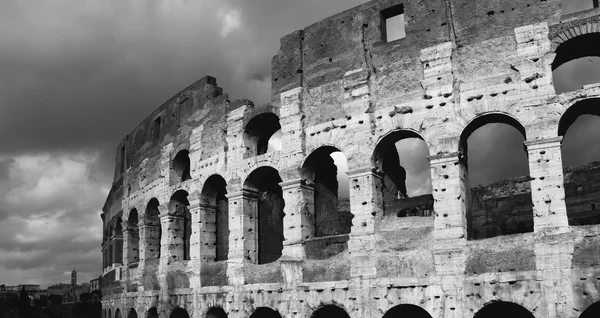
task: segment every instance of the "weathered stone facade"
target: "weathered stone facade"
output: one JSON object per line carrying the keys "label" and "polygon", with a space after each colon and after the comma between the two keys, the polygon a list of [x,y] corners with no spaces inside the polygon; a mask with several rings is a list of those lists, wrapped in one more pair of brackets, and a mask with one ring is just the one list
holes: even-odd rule
{"label": "weathered stone facade", "polygon": [[[114,183],[103,210],[104,232],[103,315],[113,318],[135,313],[143,317],[287,317],[333,317],[374,318],[387,317],[480,318],[502,313],[516,317],[569,318],[595,316],[590,306],[600,300],[600,225],[569,225],[563,167],[561,156],[561,138],[578,114],[599,112],[588,105],[600,97],[600,85],[588,85],[578,91],[555,95],[551,70],[571,59],[586,55],[580,42],[600,33],[598,8],[562,17],[559,0],[474,1],[470,0],[374,0],[282,37],[280,50],[272,61],[272,102],[258,107],[246,99],[231,102],[212,76],[203,78],[170,99],[147,118],[119,144]],[[466,138],[476,129],[490,122],[509,123],[524,134],[530,172],[522,181],[525,206],[531,213],[527,231],[478,239],[472,235],[472,199],[468,175]],[[433,193],[433,211],[401,212],[389,210],[395,204],[385,189],[396,176],[379,161],[387,159],[375,149],[409,137],[423,138],[429,148]],[[320,149],[342,151],[348,160],[350,204],[324,202],[319,193],[329,193],[330,200],[337,200],[324,175],[306,159]],[[385,43],[382,11],[401,5],[406,23],[406,38]],[[267,151],[266,140],[281,128],[283,148],[278,151]],[[324,206],[344,213],[332,214]],[[585,191],[600,192],[596,186]]]}

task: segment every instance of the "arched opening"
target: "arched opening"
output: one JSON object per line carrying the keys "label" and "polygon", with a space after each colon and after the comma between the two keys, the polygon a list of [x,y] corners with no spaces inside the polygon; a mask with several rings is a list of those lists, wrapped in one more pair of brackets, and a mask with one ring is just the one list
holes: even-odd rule
{"label": "arched opening", "polygon": [[122,318],[121,314],[120,309],[117,308],[115,312],[115,318]]}
{"label": "arched opening", "polygon": [[518,121],[509,116],[501,114],[488,114],[479,117],[474,120],[466,127],[461,136],[460,142],[461,150],[467,171],[468,188],[470,184],[470,197],[467,210],[467,229],[468,239],[481,239],[510,234],[533,232],[533,205],[531,197],[528,156],[523,143],[526,139],[524,128]]}
{"label": "arched opening", "polygon": [[267,153],[278,151],[282,150],[282,133],[281,129],[279,129],[269,138],[268,142]]}
{"label": "arched opening", "polygon": [[213,257],[215,261],[220,261],[227,260],[228,255],[229,237],[229,222],[228,203],[226,186],[226,182],[220,175],[213,175],[206,180],[201,193],[201,209],[205,218],[204,222],[210,224],[214,224],[214,232],[208,226],[207,240],[209,245],[214,244],[215,249]]}
{"label": "arched opening", "polygon": [[600,317],[600,302],[596,302],[587,308],[579,317],[580,318],[595,318]]}
{"label": "arched opening", "polygon": [[130,211],[127,224],[128,229],[127,234],[128,232],[128,242],[127,240],[128,248],[127,254],[128,263],[135,263],[139,261],[139,229],[138,224],[139,222],[138,217],[138,213],[136,209]]}
{"label": "arched opening", "polygon": [[147,318],[159,318],[159,314],[158,313],[157,308],[153,307],[149,309],[147,313]]}
{"label": "arched opening", "polygon": [[122,220],[119,216],[115,221],[113,236],[113,264],[123,264],[123,241],[122,224]]}
{"label": "arched opening", "polygon": [[588,84],[600,83],[600,50],[597,46],[592,44],[600,42],[600,33],[590,33],[574,37],[560,44],[556,50],[556,56],[552,65],[554,86],[557,94],[577,90]]}
{"label": "arched opening", "polygon": [[350,318],[346,311],[343,309],[337,306],[333,305],[325,305],[314,312],[311,316],[311,318]]}
{"label": "arched opening", "polygon": [[570,225],[583,225],[600,224],[600,175],[600,145],[597,138],[600,134],[600,99],[587,99],[579,102],[570,107],[562,117],[559,123],[559,136],[563,136],[561,151],[562,152],[565,199],[568,219]]}
{"label": "arched opening", "polygon": [[138,318],[138,316],[136,310],[134,308],[130,308],[129,312],[128,313],[127,318]]}
{"label": "arched opening", "polygon": [[[246,149],[247,157],[265,154],[269,149],[269,142],[274,134],[281,129],[278,116],[272,113],[264,113],[255,117],[249,121],[244,130],[245,134]],[[271,149],[277,144],[275,138],[272,142]]]}
{"label": "arched opening", "polygon": [[307,184],[312,185],[314,190],[315,235],[317,237],[351,233],[350,232],[353,216],[350,212],[348,180],[346,159],[343,153],[333,147],[325,146],[317,149],[310,154],[303,165],[303,173]]}
{"label": "arched opening", "polygon": [[206,314],[206,318],[227,318],[227,314],[226,313],[222,308],[218,307],[213,307],[209,309]]}
{"label": "arched opening", "polygon": [[[181,252],[176,254],[181,254],[184,260],[190,260],[190,251],[191,229],[191,215],[188,208],[189,204],[187,197],[188,197],[188,193],[183,190],[177,190],[171,197],[169,203],[169,214],[176,216],[173,222],[171,231],[175,231],[171,235],[173,235],[175,246],[183,248]],[[181,245],[176,243],[181,240]]]}
{"label": "arched opening", "polygon": [[276,311],[270,308],[266,307],[258,307],[253,313],[250,317],[251,318],[282,318],[280,314]]}
{"label": "arched opening", "polygon": [[403,305],[398,305],[388,310],[382,318],[431,318],[431,315],[427,311],[422,308],[418,306],[407,304],[401,304]]}
{"label": "arched opening", "polygon": [[421,136],[414,132],[406,130],[397,130],[384,137],[377,145],[373,154],[372,163],[376,169],[384,173],[383,185],[384,214],[389,215],[395,215],[399,217],[431,217],[433,213],[433,202],[430,163],[427,157],[429,153],[428,146]]}
{"label": "arched opening", "polygon": [[507,317],[516,318],[534,318],[533,314],[523,307],[517,304],[509,302],[493,302],[484,307],[475,314],[474,318],[503,318]]}
{"label": "arched opening", "polygon": [[161,226],[159,206],[159,202],[156,198],[152,198],[149,202],[146,208],[145,217],[145,227],[146,231],[145,236],[146,240],[145,245],[145,259],[155,259],[160,258],[161,248],[161,232],[162,234]]}
{"label": "arched opening", "polygon": [[108,318],[112,318],[112,315],[110,307],[108,310]]}
{"label": "arched opening", "polygon": [[177,182],[184,181],[191,179],[190,161],[189,154],[189,150],[180,150],[177,154],[173,160],[172,166],[173,174],[173,179],[177,181]]}
{"label": "arched opening", "polygon": [[185,309],[178,307],[172,311],[169,317],[172,318],[189,318],[189,314],[188,313]]}
{"label": "arched opening", "polygon": [[248,210],[256,214],[249,217],[256,219],[257,230],[252,231],[258,244],[257,249],[257,260],[258,264],[266,264],[277,260],[282,255],[283,243],[283,231],[284,203],[282,190],[279,184],[282,181],[276,169],[269,167],[262,167],[253,171],[246,179],[244,185],[244,189],[256,196],[256,201],[253,202],[254,207]]}

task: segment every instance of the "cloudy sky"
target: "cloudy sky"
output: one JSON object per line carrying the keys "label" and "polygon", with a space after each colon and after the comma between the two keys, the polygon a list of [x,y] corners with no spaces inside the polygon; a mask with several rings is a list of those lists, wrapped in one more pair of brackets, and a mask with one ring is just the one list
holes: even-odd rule
{"label": "cloudy sky", "polygon": [[[195,0],[8,0],[0,2],[0,182],[0,284],[38,283],[44,285],[69,281],[69,273],[74,266],[79,272],[79,281],[88,281],[101,273],[101,222],[99,214],[112,180],[115,150],[119,141],[161,103],[186,86],[207,74],[214,76],[232,99],[240,97],[252,99],[258,104],[268,102],[270,94],[270,59],[278,50],[280,37],[326,17],[364,2],[360,0],[227,0],[217,1]],[[411,180],[421,180],[427,173],[427,164],[404,160]],[[498,155],[484,149],[480,160],[498,159]],[[578,10],[578,1],[568,0],[569,10]],[[489,132],[479,139],[490,145]],[[416,145],[408,145],[424,154],[428,151]],[[410,180],[419,189],[428,187]],[[578,74],[576,69],[566,76]]]}

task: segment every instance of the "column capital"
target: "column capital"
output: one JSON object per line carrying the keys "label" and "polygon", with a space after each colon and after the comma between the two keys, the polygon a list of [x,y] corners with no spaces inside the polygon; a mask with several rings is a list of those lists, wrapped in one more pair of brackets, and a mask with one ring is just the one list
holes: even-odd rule
{"label": "column capital", "polygon": [[370,175],[370,176],[374,176],[380,178],[382,178],[382,174],[378,172],[375,168],[369,167],[365,167],[353,170],[345,172],[349,178],[353,178],[365,176]]}
{"label": "column capital", "polygon": [[313,187],[307,184],[305,179],[297,178],[299,179],[296,179],[285,181],[279,183],[283,191],[290,189],[297,188],[301,188],[312,189]]}
{"label": "column capital", "polygon": [[434,155],[429,156],[425,157],[430,161],[431,164],[438,164],[449,163],[454,162],[458,160],[462,160],[464,158],[462,154],[459,152],[450,152],[448,153],[442,153]]}
{"label": "column capital", "polygon": [[558,136],[558,137],[549,138],[545,138],[532,140],[528,140],[524,141],[524,144],[527,148],[527,150],[537,150],[551,148],[560,147],[562,143],[563,138],[562,136]]}
{"label": "column capital", "polygon": [[225,195],[228,199],[233,200],[234,200],[242,198],[258,198],[258,192],[253,190],[247,189],[243,189],[240,191],[229,193]]}

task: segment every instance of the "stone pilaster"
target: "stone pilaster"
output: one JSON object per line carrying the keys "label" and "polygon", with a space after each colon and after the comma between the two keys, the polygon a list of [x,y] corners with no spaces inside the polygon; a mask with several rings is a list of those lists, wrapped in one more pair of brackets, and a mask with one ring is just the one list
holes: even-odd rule
{"label": "stone pilaster", "polygon": [[201,218],[202,210],[200,202],[196,195],[190,195],[188,199],[190,204],[188,207],[191,217],[191,227],[192,233],[190,239],[190,259],[196,261],[205,258],[203,252],[202,253],[204,242],[201,238],[202,224]]}
{"label": "stone pilaster", "polygon": [[302,178],[279,183],[282,188],[283,196],[285,203],[284,211],[285,215],[284,222],[284,236],[285,240],[283,244],[282,259],[291,260],[301,260],[305,259],[306,255],[303,242],[307,239],[314,237],[315,232],[314,227],[314,189],[308,185],[304,184]]}
{"label": "stone pilaster", "polygon": [[286,145],[281,150],[284,155],[291,155],[297,153],[301,153],[304,146],[305,138],[303,138],[304,131],[303,126],[303,118],[302,111],[304,91],[302,87],[299,87],[285,92],[281,94],[280,120],[282,136],[282,145]]}
{"label": "stone pilaster", "polygon": [[372,252],[375,248],[375,234],[378,228],[383,212],[382,176],[376,173],[370,167],[346,172],[349,178],[350,198],[350,208],[354,216],[348,246],[351,259],[351,276],[369,278],[376,277],[376,266]]}
{"label": "stone pilaster", "polygon": [[256,192],[247,190],[243,190],[238,192],[228,194],[227,196],[229,203],[229,239],[228,266],[227,270],[228,280],[230,285],[244,285],[243,263],[248,262],[255,263],[257,260],[258,248],[257,225],[257,203],[258,197]]}
{"label": "stone pilaster", "polygon": [[534,232],[547,231],[554,231],[563,232],[568,230],[568,221],[565,200],[561,147],[562,137],[556,137],[529,141],[525,141],[525,146],[527,147],[531,180],[531,194],[533,203],[534,223]]}
{"label": "stone pilaster", "polygon": [[141,221],[138,224],[140,240],[139,251],[140,261],[142,261],[159,258],[160,257],[161,243],[161,235],[160,226],[151,222],[145,221]]}
{"label": "stone pilaster", "polygon": [[161,265],[166,264],[171,264],[172,262],[181,261],[184,259],[184,233],[183,229],[184,221],[184,216],[173,213],[169,213],[167,204],[159,206],[162,231],[161,254],[160,260]]}
{"label": "stone pilaster", "polygon": [[233,171],[237,171],[239,170],[244,159],[245,147],[244,143],[243,122],[244,114],[248,106],[242,106],[230,112],[227,119],[227,135],[226,139],[228,148],[227,153],[228,170]]}
{"label": "stone pilaster", "polygon": [[201,243],[200,248],[200,257],[203,262],[213,262],[216,257],[216,215],[217,207],[213,205],[200,204],[198,217],[199,227],[199,239]]}

